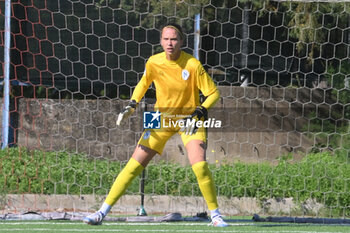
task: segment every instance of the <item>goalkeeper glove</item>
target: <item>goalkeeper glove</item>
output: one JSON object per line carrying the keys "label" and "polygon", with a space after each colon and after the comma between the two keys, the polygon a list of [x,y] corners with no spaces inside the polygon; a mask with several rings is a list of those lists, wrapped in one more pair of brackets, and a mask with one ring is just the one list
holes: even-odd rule
{"label": "goalkeeper glove", "polygon": [[197,124],[198,121],[202,120],[206,120],[208,116],[208,113],[206,108],[202,106],[198,106],[190,117],[184,119],[184,127],[183,127],[179,130],[183,132],[187,135],[190,135],[195,134],[198,129]]}
{"label": "goalkeeper glove", "polygon": [[118,126],[127,119],[129,118],[129,116],[133,114],[136,108],[137,104],[135,100],[131,100],[127,106],[123,108],[122,112],[120,113],[119,114],[116,123],[117,127]]}

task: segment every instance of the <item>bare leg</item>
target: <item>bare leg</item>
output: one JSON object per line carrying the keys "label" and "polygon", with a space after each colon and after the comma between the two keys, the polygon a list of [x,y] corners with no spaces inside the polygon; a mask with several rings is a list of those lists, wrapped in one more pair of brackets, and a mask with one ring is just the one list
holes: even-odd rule
{"label": "bare leg", "polygon": [[191,140],[191,141],[187,143],[186,148],[189,160],[191,165],[193,165],[199,162],[206,161],[206,144],[201,140]]}
{"label": "bare leg", "polygon": [[148,164],[153,158],[156,154],[157,152],[149,148],[142,145],[137,145],[132,156],[132,158],[139,162],[143,167],[146,167]]}

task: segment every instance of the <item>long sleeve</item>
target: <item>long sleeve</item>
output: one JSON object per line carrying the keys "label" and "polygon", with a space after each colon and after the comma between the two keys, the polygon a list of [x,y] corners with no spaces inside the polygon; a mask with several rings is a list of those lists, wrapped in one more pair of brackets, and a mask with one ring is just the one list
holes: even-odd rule
{"label": "long sleeve", "polygon": [[206,98],[206,100],[201,105],[207,109],[211,108],[216,103],[220,96],[220,93],[212,79],[209,75],[205,70],[201,64],[199,64],[197,70],[197,83],[198,87]]}
{"label": "long sleeve", "polygon": [[146,67],[146,68],[142,77],[138,84],[136,86],[134,90],[132,95],[131,100],[135,100],[138,104],[139,103],[145,94],[152,82],[153,81],[151,77],[151,70],[147,62]]}
{"label": "long sleeve", "polygon": [[215,105],[215,104],[218,100],[220,97],[220,93],[218,89],[216,89],[216,91],[211,94],[207,96],[206,100],[202,103],[202,106],[206,108],[207,109],[208,109]]}
{"label": "long sleeve", "polygon": [[145,94],[149,87],[151,83],[151,82],[148,81],[145,75],[144,75],[136,86],[132,95],[131,100],[135,100],[138,104],[139,103]]}

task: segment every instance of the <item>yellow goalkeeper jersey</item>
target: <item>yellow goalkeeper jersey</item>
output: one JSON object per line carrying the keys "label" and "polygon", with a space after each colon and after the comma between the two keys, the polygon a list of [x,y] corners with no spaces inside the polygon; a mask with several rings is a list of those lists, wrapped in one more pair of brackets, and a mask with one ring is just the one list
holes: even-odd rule
{"label": "yellow goalkeeper jersey", "polygon": [[[169,114],[191,114],[196,107],[200,105],[199,94],[200,90],[204,96],[207,96],[216,93],[214,99],[212,98],[210,102],[215,102],[219,97],[218,91],[216,86],[199,61],[191,55],[183,51],[182,50],[179,59],[175,61],[170,61],[166,59],[165,51],[150,57],[146,64],[146,69],[140,81],[137,85],[132,95],[131,99],[139,103],[152,82],[154,83],[156,90],[156,100],[155,109],[159,109],[163,113],[165,112]],[[207,108],[214,103],[207,103]]]}

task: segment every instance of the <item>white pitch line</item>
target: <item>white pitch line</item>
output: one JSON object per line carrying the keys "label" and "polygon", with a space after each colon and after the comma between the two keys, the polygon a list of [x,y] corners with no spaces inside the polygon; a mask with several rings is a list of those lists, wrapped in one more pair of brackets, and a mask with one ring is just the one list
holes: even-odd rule
{"label": "white pitch line", "polygon": [[[172,226],[178,225],[176,226],[200,226],[207,225],[210,223],[204,222],[206,223],[200,222],[183,223],[175,222],[153,222],[149,223],[139,222],[121,222],[117,223],[105,222],[102,224],[105,226],[159,226],[163,225]],[[25,222],[26,225],[86,225],[80,222],[38,222],[32,221],[34,222]],[[252,223],[230,223],[230,226],[254,226],[258,224]],[[21,222],[0,222],[0,225],[22,225],[25,223]]]}
{"label": "white pitch line", "polygon": [[[128,229],[109,229],[94,227],[82,229],[67,228],[61,229],[46,228],[45,225],[75,225],[73,226],[86,225],[80,222],[54,222],[48,221],[40,222],[42,221],[37,222],[33,221],[34,222],[25,222],[26,225],[42,225],[44,228],[2,228],[7,225],[11,226],[22,225],[25,223],[21,222],[0,222],[0,232],[13,232],[22,231],[26,230],[26,232],[48,232],[52,231],[59,232],[123,232]],[[188,223],[168,222],[145,223],[137,222],[124,222],[118,223],[104,222],[103,226],[159,226],[163,225],[172,226],[204,226],[209,223],[197,222]],[[206,232],[212,232],[214,228],[209,226],[207,230],[199,229],[201,230],[191,229],[150,229],[131,229],[135,232],[166,232],[177,233]],[[216,231],[221,232],[229,233],[248,232],[242,229],[232,229],[228,228],[216,228]],[[230,225],[231,227],[238,226],[255,226],[259,227],[264,225],[252,223],[231,223]],[[284,233],[311,233],[311,231],[305,231],[282,230],[277,232]],[[269,233],[275,232],[273,231],[261,230],[261,228],[256,230],[249,230],[249,232]],[[343,232],[319,232],[321,233],[341,233]],[[313,232],[318,232],[320,231],[312,231]],[[283,224],[280,225],[283,227]]]}
{"label": "white pitch line", "polygon": [[[59,232],[124,232],[127,230],[125,229],[72,229],[68,228],[64,229],[36,228],[27,229],[17,228],[10,228],[8,229],[0,229],[0,233],[4,230],[6,231],[4,232],[10,232],[21,231],[26,230],[26,232],[48,232],[52,231]],[[157,229],[159,230],[153,229],[133,229],[133,232],[183,232],[181,233],[188,232],[213,232],[212,229],[208,230],[176,230],[172,229],[166,230]],[[231,230],[217,229],[218,231],[217,232],[233,233],[242,232],[247,232],[249,231],[235,230]],[[280,233],[310,233],[311,231],[277,231]],[[248,232],[270,233],[275,231],[271,231],[251,230]],[[342,232],[320,232],[322,233],[344,233]],[[314,232],[318,232],[320,231],[312,231]]]}

